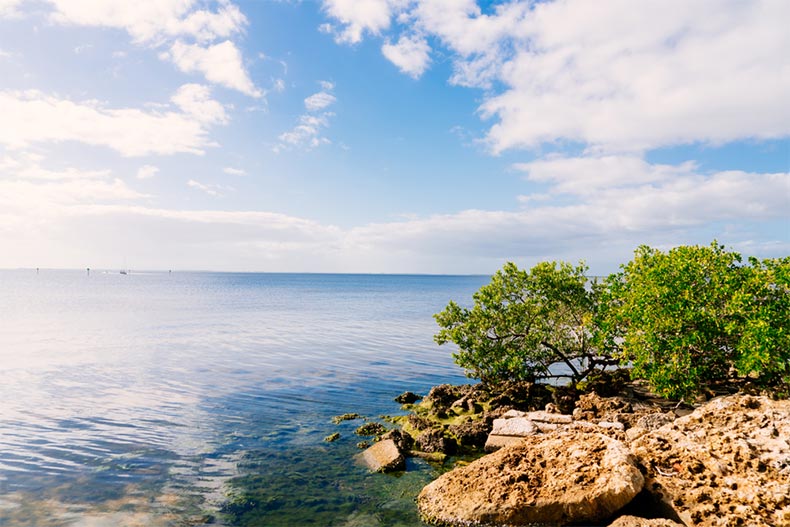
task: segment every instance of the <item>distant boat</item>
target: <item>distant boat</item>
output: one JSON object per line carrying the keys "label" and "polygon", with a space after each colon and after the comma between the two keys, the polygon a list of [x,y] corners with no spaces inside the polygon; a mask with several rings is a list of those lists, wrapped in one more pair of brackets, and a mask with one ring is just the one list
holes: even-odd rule
{"label": "distant boat", "polygon": [[120,270],[120,274],[125,275],[129,274],[128,273],[128,271],[126,270]]}

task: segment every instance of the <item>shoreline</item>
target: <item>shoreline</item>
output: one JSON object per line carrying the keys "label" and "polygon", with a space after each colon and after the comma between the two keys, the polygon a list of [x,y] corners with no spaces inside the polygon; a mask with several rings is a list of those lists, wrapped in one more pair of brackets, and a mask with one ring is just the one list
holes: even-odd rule
{"label": "shoreline", "polygon": [[[747,521],[744,525],[790,525],[790,497],[779,497],[762,509],[742,505],[727,513],[728,501],[716,497],[717,475],[679,443],[669,458],[686,459],[689,469],[677,461],[668,471],[658,465],[664,458],[654,443],[667,441],[680,428],[687,427],[691,437],[703,430],[726,451],[748,436],[752,442],[760,440],[765,456],[783,458],[773,474],[757,457],[738,454],[727,462],[733,465],[725,471],[743,487],[771,486],[771,481],[754,481],[749,462],[774,475],[790,471],[790,445],[787,441],[774,444],[759,435],[761,429],[750,425],[761,410],[782,408],[773,426],[786,431],[785,437],[790,438],[790,401],[774,401],[764,395],[747,395],[737,386],[729,386],[691,404],[662,398],[650,392],[643,383],[605,379],[569,395],[567,388],[514,382],[497,392],[481,385],[435,385],[424,398],[408,392],[395,399],[408,414],[384,419],[398,427],[378,436],[369,450],[391,442],[391,455],[426,459],[440,471],[447,470],[423,489],[416,500],[422,521],[435,525],[527,525],[513,519],[533,518],[527,523],[535,523],[533,507],[525,506],[514,516],[494,511],[477,520],[463,503],[452,498],[459,477],[467,494],[470,488],[509,495],[518,486],[509,480],[487,488],[492,476],[483,476],[486,466],[498,457],[510,455],[523,462],[527,452],[536,452],[559,437],[563,439],[548,459],[566,456],[561,448],[581,448],[596,438],[618,452],[630,467],[632,493],[586,517],[555,518],[551,525],[570,523],[621,527],[703,525],[712,525],[712,510],[731,515],[730,521]],[[700,503],[684,504],[682,494],[668,498],[672,479],[686,476],[694,480],[696,487],[707,489],[699,494]],[[553,472],[555,479],[541,485],[549,489],[554,485],[560,501],[569,495],[580,495],[596,485],[567,485]],[[404,470],[402,460],[388,467],[364,461],[374,471]],[[727,423],[742,418],[740,429],[732,431]],[[533,445],[525,452],[513,454],[526,444]],[[699,415],[704,415],[708,422],[699,422]],[[602,471],[598,479],[611,477]],[[773,513],[779,520],[766,518]],[[553,470],[562,472],[561,464]],[[484,501],[474,506],[486,507]]]}

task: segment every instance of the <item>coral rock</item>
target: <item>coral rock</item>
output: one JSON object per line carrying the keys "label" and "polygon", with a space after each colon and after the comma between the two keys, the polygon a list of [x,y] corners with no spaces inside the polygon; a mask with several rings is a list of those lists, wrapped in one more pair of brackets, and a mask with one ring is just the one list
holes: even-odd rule
{"label": "coral rock", "polygon": [[776,401],[763,397],[736,395],[713,400],[691,414],[637,438],[631,444],[632,450],[645,468],[646,476],[645,488],[688,525],[699,527],[720,527],[733,525],[764,526],[790,526],[790,401]]}
{"label": "coral rock", "polygon": [[368,467],[372,472],[386,472],[398,470],[403,470],[405,467],[405,458],[394,441],[390,439],[378,442],[373,445],[358,455],[358,460]]}
{"label": "coral rock", "polygon": [[601,434],[577,431],[521,437],[519,443],[486,456],[466,466],[452,470],[425,487],[417,499],[419,511],[426,521],[440,525],[527,525],[537,523],[560,523],[600,521],[610,516],[630,501],[642,488],[643,478],[627,448],[620,442]]}
{"label": "coral rock", "polygon": [[622,516],[608,526],[610,527],[682,527],[681,525],[671,520],[662,518],[656,519],[649,519],[633,516]]}

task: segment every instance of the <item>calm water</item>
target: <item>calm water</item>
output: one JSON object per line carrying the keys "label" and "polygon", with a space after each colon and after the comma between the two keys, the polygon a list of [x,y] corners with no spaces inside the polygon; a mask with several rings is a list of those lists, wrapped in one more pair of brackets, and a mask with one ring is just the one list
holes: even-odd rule
{"label": "calm water", "polygon": [[[418,525],[412,499],[422,485],[436,475],[436,468],[416,461],[403,475],[371,475],[351,461],[359,438],[352,433],[358,423],[331,424],[331,416],[352,411],[373,417],[400,412],[391,398],[405,390],[422,392],[439,382],[465,382],[461,372],[452,362],[449,348],[440,348],[431,341],[436,328],[431,316],[451,299],[466,302],[487,277],[193,273],[113,273],[27,270],[0,272],[0,526],[295,525],[336,525],[341,526]],[[324,443],[323,437],[338,430],[342,436],[337,443]]]}

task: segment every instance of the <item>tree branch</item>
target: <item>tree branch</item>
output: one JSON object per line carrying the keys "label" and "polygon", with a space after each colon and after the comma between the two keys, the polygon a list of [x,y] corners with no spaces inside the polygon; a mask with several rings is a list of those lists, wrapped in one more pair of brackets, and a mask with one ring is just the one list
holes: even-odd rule
{"label": "tree branch", "polygon": [[574,375],[572,376],[575,378],[579,378],[580,374],[576,367],[573,364],[557,347],[546,341],[542,341],[541,344],[551,350],[558,355],[561,360],[570,368]]}

